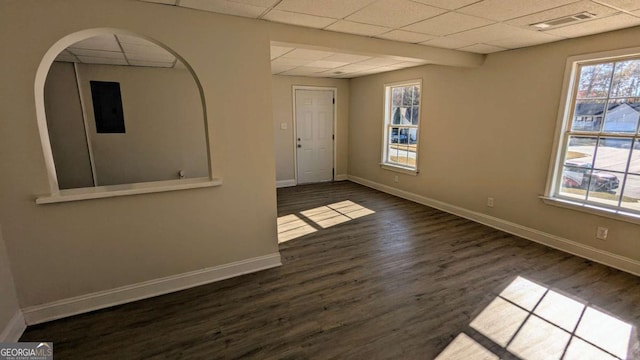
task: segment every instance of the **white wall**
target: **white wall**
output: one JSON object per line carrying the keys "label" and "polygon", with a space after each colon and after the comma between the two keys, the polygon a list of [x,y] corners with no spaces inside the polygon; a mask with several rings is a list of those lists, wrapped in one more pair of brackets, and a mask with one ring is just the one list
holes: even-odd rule
{"label": "white wall", "polygon": [[[336,126],[334,130],[336,151],[335,173],[336,179],[347,175],[348,159],[348,154],[349,90],[349,81],[344,79],[332,79],[285,76],[272,75],[273,104],[273,129],[275,138],[276,180],[281,181],[293,180],[295,176],[293,105],[293,86],[306,86],[329,87],[337,88],[337,97],[336,101],[337,111]],[[281,123],[288,125],[286,130],[281,129]]]}
{"label": "white wall", "polygon": [[93,186],[93,180],[80,100],[74,67],[72,63],[54,62],[51,67],[45,85],[45,107],[47,115],[47,124],[56,168],[56,172],[60,189],[79,188]]}
{"label": "white wall", "polygon": [[[247,19],[137,1],[117,0],[77,0],[55,1],[22,0],[0,2],[0,14],[7,14],[0,23],[1,64],[0,77],[5,85],[0,88],[0,188],[0,221],[21,309],[27,307],[270,254],[277,253],[274,143],[272,121],[264,121],[272,112],[269,37],[263,23]],[[208,114],[209,140],[212,147],[211,167],[225,182],[218,187],[44,205],[35,205],[36,195],[49,193],[49,185],[37,123],[34,92],[35,75],[44,54],[61,38],[77,31],[102,27],[119,28],[146,35],[166,45],[182,56],[191,65],[201,82]]]}
{"label": "white wall", "polygon": [[[483,67],[471,69],[437,66],[426,66],[353,79],[350,85],[349,174],[370,181],[529,228],[634,261],[636,270],[640,261],[640,226],[626,222],[544,204],[538,197],[544,193],[553,143],[566,61],[569,56],[613,49],[640,46],[640,27],[616,32],[488,55]],[[419,175],[411,176],[381,169],[378,164],[381,159],[383,122],[383,85],[387,83],[419,78],[423,80],[419,158]],[[609,227],[609,238],[605,241],[595,239],[597,226]],[[487,197],[495,197],[495,208],[486,207]],[[392,181],[397,174],[399,183]]]}
{"label": "white wall", "polygon": [[6,336],[11,332],[12,323],[19,314],[19,310],[14,283],[2,236],[2,230],[0,226],[0,309],[0,341],[14,341],[17,339],[7,339],[3,337]]}
{"label": "white wall", "polygon": [[[192,76],[186,68],[157,68],[105,65],[78,64],[78,74],[85,104],[85,114],[91,140],[98,185],[108,185],[179,179],[179,171],[183,170],[186,178],[208,177],[207,151],[202,104],[197,86]],[[120,86],[125,126],[125,133],[97,133],[90,84],[92,80],[118,82]]]}

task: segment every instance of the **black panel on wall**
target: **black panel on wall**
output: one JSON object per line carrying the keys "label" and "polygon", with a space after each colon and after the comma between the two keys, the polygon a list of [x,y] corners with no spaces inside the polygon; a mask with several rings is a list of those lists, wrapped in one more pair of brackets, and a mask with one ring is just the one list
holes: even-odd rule
{"label": "black panel on wall", "polygon": [[125,128],[123,111],[120,88],[120,84],[116,82],[90,81],[95,120],[97,133],[125,133]]}

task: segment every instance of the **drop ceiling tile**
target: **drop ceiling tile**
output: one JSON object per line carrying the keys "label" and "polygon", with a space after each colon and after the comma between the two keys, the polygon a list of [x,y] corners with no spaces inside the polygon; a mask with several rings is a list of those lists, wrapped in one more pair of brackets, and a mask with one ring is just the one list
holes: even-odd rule
{"label": "drop ceiling tile", "polygon": [[440,37],[435,39],[420,43],[423,45],[453,49],[457,49],[462,47],[469,46],[474,44],[474,42],[458,39],[450,37]]}
{"label": "drop ceiling tile", "polygon": [[611,16],[605,18],[586,21],[577,24],[544,31],[546,32],[555,35],[566,37],[576,37],[594,34],[640,25],[640,18],[625,14],[619,14]]}
{"label": "drop ceiling tile", "polygon": [[364,23],[395,28],[401,27],[419,21],[444,13],[446,10],[441,9],[421,4],[407,0],[380,0],[345,18],[349,20]]}
{"label": "drop ceiling tile", "polygon": [[97,36],[80,41],[70,46],[69,48],[74,49],[90,49],[112,51],[121,51],[119,46],[114,35],[100,35],[102,36]]}
{"label": "drop ceiling tile", "polygon": [[389,58],[384,58],[380,57],[378,58],[374,58],[360,62],[353,64],[356,65],[361,65],[382,66],[387,66],[397,64],[403,62],[402,60],[393,59]]}
{"label": "drop ceiling tile", "polygon": [[155,61],[135,60],[129,60],[129,64],[135,66],[151,67],[168,68],[173,68],[174,64],[173,62],[161,62]]}
{"label": "drop ceiling tile", "polygon": [[292,65],[274,65],[273,62],[271,66],[272,72],[272,74],[276,74],[290,70],[291,70],[297,67],[298,66]]}
{"label": "drop ceiling tile", "polygon": [[507,50],[504,48],[483,44],[477,44],[466,47],[464,47],[457,50],[464,51],[472,52],[476,53],[485,54]]}
{"label": "drop ceiling tile", "polygon": [[326,30],[354,34],[368,36],[372,36],[387,32],[391,29],[389,28],[380,26],[358,23],[344,20],[340,20],[323,29]]}
{"label": "drop ceiling tile", "polygon": [[120,59],[116,58],[108,58],[96,57],[82,56],[78,56],[78,58],[82,63],[89,64],[96,64],[119,65],[128,65],[124,58]]}
{"label": "drop ceiling tile", "polygon": [[337,53],[335,54],[325,58],[323,58],[323,60],[328,61],[334,61],[352,63],[361,61],[369,59],[371,57],[361,55],[349,54]]}
{"label": "drop ceiling tile", "polygon": [[282,73],[283,75],[298,76],[318,76],[315,74],[326,71],[326,69],[324,68],[306,67],[299,67],[294,69],[286,71]]}
{"label": "drop ceiling tile", "polygon": [[130,60],[146,61],[165,62],[173,62],[177,59],[171,55],[164,54],[134,53],[125,53],[127,59]]}
{"label": "drop ceiling tile", "polygon": [[279,0],[230,0],[230,1],[238,3],[256,6],[258,7],[269,8],[275,5],[278,1]]}
{"label": "drop ceiling tile", "polygon": [[336,69],[336,70],[343,71],[347,73],[357,72],[361,71],[365,71],[373,69],[380,66],[376,65],[367,65],[356,63],[357,64],[352,64],[341,67]]}
{"label": "drop ceiling tile", "polygon": [[116,37],[121,44],[128,44],[141,46],[154,47],[161,47],[152,42],[136,36],[120,35],[116,35]]}
{"label": "drop ceiling tile", "polygon": [[263,18],[266,20],[283,23],[307,27],[318,28],[323,28],[335,22],[336,19],[303,14],[299,14],[295,13],[277,10],[270,10]]}
{"label": "drop ceiling tile", "polygon": [[475,43],[485,43],[490,41],[513,37],[524,36],[532,32],[532,30],[528,30],[513,26],[500,23],[496,23],[491,25],[462,32],[450,35],[451,37]]}
{"label": "drop ceiling tile", "polygon": [[340,62],[321,60],[316,60],[306,65],[309,67],[314,67],[319,68],[332,69],[343,66],[349,64],[345,62]]}
{"label": "drop ceiling tile", "polygon": [[341,19],[359,10],[375,1],[376,0],[325,0],[321,1],[315,0],[284,0],[276,6],[276,10],[281,10],[312,15],[332,18]]}
{"label": "drop ceiling tile", "polygon": [[67,50],[74,55],[79,56],[97,57],[102,58],[123,59],[124,61],[124,56],[122,52],[106,51],[97,50],[81,49],[71,49],[71,48]]}
{"label": "drop ceiling tile", "polygon": [[77,58],[66,50],[64,50],[55,58],[55,61],[74,62],[77,62]]}
{"label": "drop ceiling tile", "polygon": [[577,0],[520,0],[516,1],[512,0],[486,0],[473,4],[458,10],[463,13],[493,20],[502,21],[519,17],[550,9],[556,7],[563,6]]}
{"label": "drop ceiling tile", "polygon": [[176,1],[177,0],[140,0],[146,2],[162,4],[171,5],[175,5]]}
{"label": "drop ceiling tile", "polygon": [[390,67],[398,69],[405,68],[420,66],[424,65],[428,63],[427,61],[426,61],[419,62],[404,62],[388,66]]}
{"label": "drop ceiling tile", "polygon": [[160,56],[164,56],[168,58],[172,58],[174,57],[171,53],[164,49],[158,46],[151,46],[141,45],[135,44],[121,43],[123,51],[126,53],[130,53],[151,54]]}
{"label": "drop ceiling tile", "polygon": [[636,0],[598,0],[598,2],[609,5],[616,8],[628,11],[639,10],[640,10],[640,1]]}
{"label": "drop ceiling tile", "polygon": [[452,10],[460,8],[472,4],[481,0],[414,0],[414,1],[433,6],[446,9]]}
{"label": "drop ceiling tile", "polygon": [[404,42],[413,43],[418,43],[426,41],[434,38],[434,36],[403,30],[394,30],[392,31],[378,35],[376,37],[384,39]]}
{"label": "drop ceiling tile", "polygon": [[272,60],[271,63],[272,65],[285,66],[295,66],[293,67],[303,66],[309,63],[314,61],[315,60],[303,59],[291,59],[283,57],[279,57],[279,58]]}
{"label": "drop ceiling tile", "polygon": [[245,17],[256,18],[262,14],[267,8],[223,0],[181,0],[178,5],[180,6],[200,10],[208,11],[225,14]]}
{"label": "drop ceiling tile", "polygon": [[318,60],[323,59],[330,56],[335,53],[324,51],[298,48],[284,55],[283,58],[297,59],[314,60]]}
{"label": "drop ceiling tile", "polygon": [[506,23],[511,25],[528,27],[530,25],[550,20],[554,20],[562,17],[574,15],[585,11],[593,14],[599,17],[605,17],[618,11],[609,7],[603,6],[588,0],[583,0],[570,4],[541,12],[507,21]]}
{"label": "drop ceiling tile", "polygon": [[294,48],[289,47],[271,46],[271,52],[270,50],[272,60],[293,50]]}
{"label": "drop ceiling tile", "polygon": [[484,26],[494,23],[493,21],[454,12],[450,12],[445,14],[413,24],[402,29],[406,30],[440,36],[446,35]]}
{"label": "drop ceiling tile", "polygon": [[530,46],[557,41],[564,39],[564,37],[562,37],[544,32],[536,31],[531,31],[530,34],[526,34],[520,35],[516,37],[511,37],[487,42],[488,45],[491,45],[509,49],[521,48],[522,47]]}

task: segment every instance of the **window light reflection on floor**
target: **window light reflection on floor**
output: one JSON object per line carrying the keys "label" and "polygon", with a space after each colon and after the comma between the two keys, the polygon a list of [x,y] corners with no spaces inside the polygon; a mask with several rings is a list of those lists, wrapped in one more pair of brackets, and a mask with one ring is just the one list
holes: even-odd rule
{"label": "window light reflection on floor", "polygon": [[[517,277],[486,307],[470,322],[470,327],[519,358],[526,360],[548,360],[552,359],[575,360],[600,359],[626,359],[633,330],[633,326],[586,304],[521,277]],[[440,356],[451,353],[448,346],[437,359],[484,359],[484,352],[478,352],[478,356]],[[475,349],[480,345],[471,339],[459,341],[457,337],[451,345],[458,341],[457,348],[467,343],[470,348]],[[459,349],[456,353],[464,354],[463,349]]]}
{"label": "window light reflection on floor", "polygon": [[362,217],[376,212],[349,200],[346,200],[328,205],[302,211],[298,214],[289,214],[278,218],[278,239],[279,243],[285,242],[305,235]]}

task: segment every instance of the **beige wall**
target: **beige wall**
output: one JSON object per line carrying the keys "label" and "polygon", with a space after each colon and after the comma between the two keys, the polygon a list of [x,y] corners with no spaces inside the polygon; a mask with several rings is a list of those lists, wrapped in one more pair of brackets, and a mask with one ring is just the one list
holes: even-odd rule
{"label": "beige wall", "polygon": [[0,333],[4,330],[16,314],[18,313],[19,309],[17,301],[14,283],[2,235],[2,230],[0,227],[0,306]]}
{"label": "beige wall", "polygon": [[[272,114],[268,32],[263,23],[246,19],[136,1],[116,0],[105,1],[89,0],[48,1],[23,0],[0,2],[0,14],[7,14],[0,23],[1,64],[0,77],[5,85],[0,91],[0,187],[3,196],[0,205],[0,220],[21,308],[277,252],[274,143],[272,121],[265,121],[265,114]],[[143,34],[164,43],[182,56],[193,68],[201,81],[207,110],[214,174],[223,178],[224,184],[218,187],[44,205],[35,205],[35,195],[49,193],[49,186],[37,124],[34,93],[34,78],[42,57],[52,45],[62,37],[80,30],[101,27],[120,28]]]}
{"label": "beige wall", "polygon": [[45,85],[45,107],[47,115],[47,123],[52,150],[54,157],[59,188],[63,189],[87,187],[93,186],[93,180],[80,100],[74,67],[72,63],[54,62],[49,71]]}
{"label": "beige wall", "polygon": [[[280,181],[291,180],[295,178],[293,107],[293,86],[312,86],[337,88],[338,94],[336,103],[337,109],[336,127],[334,131],[336,136],[336,151],[335,176],[347,175],[348,155],[347,157],[348,147],[349,88],[349,80],[283,76],[273,75],[272,79],[273,103],[273,129],[275,137],[276,179]],[[280,129],[282,122],[287,124],[287,130]]]}
{"label": "beige wall", "polygon": [[[640,260],[639,236],[640,226],[545,204],[537,197],[544,193],[554,136],[567,56],[640,45],[640,27],[607,34],[488,55],[483,67],[468,69],[439,66],[427,66],[354,79],[351,84],[349,155],[349,174],[474,211],[486,214],[636,260]],[[382,129],[383,87],[385,83],[419,78],[423,79],[423,91],[420,138],[419,174],[415,177],[380,169]],[[605,241],[595,240],[596,226],[609,227],[609,238]],[[495,208],[485,206],[488,196],[495,197]],[[392,181],[395,175],[399,175],[399,183]]]}
{"label": "beige wall", "polygon": [[[187,69],[182,67],[172,69],[124,66],[78,64],[78,74],[85,104],[85,113],[91,141],[98,185],[108,185],[179,179],[179,171],[183,170],[186,178],[208,177],[207,152],[202,104],[196,83]],[[125,134],[97,134],[90,83],[94,80],[119,82],[120,86],[125,124]]]}

